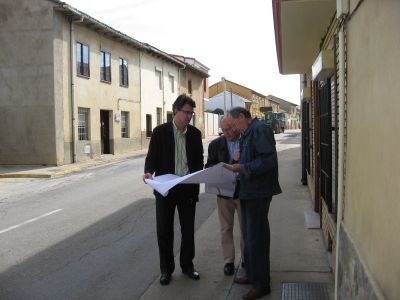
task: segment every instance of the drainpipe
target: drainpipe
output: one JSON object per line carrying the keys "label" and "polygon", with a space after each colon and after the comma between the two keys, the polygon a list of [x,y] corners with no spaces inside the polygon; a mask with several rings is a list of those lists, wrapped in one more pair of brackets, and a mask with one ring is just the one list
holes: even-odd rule
{"label": "drainpipe", "polygon": [[143,55],[142,49],[139,49],[139,111],[140,125],[139,123],[140,133],[141,149],[143,149],[143,144],[144,144],[142,132],[142,100],[141,102],[142,98],[142,53]]}
{"label": "drainpipe", "polygon": [[344,119],[345,83],[345,40],[343,26],[339,32],[339,134],[338,157],[338,195],[337,218],[336,241],[335,275],[335,299],[338,300],[338,279],[339,261],[340,239],[340,233],[341,223],[343,216],[343,206],[344,174],[343,166],[344,164],[344,125],[345,117]]}
{"label": "drainpipe", "polygon": [[224,98],[223,96],[224,100],[224,115],[226,115],[226,84],[225,77],[222,77],[221,79],[223,83],[224,95],[223,93]]}
{"label": "drainpipe", "polygon": [[76,137],[75,130],[76,126],[75,121],[76,121],[75,112],[75,107],[74,88],[74,84],[73,63],[73,54],[74,50],[73,39],[73,23],[82,22],[83,22],[84,18],[82,16],[80,19],[76,20],[72,20],[72,18],[69,18],[70,30],[69,34],[70,36],[69,62],[70,72],[70,77],[71,89],[70,93],[71,115],[71,120],[72,142],[72,153],[72,162],[75,163],[76,161]]}

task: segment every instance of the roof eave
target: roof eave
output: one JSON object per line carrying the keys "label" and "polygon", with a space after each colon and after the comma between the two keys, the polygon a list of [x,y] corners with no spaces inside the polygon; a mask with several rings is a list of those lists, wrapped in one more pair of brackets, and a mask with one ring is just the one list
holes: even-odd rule
{"label": "roof eave", "polygon": [[184,67],[185,66],[182,62],[168,54],[146,43],[143,43],[115,29],[84,13],[64,2],[55,0],[49,0],[58,5],[54,9],[64,14],[73,20],[81,20],[87,25],[97,31],[102,32],[106,35],[121,42],[125,42],[127,45],[137,49],[146,51],[152,55],[163,59],[180,67]]}
{"label": "roof eave", "polygon": [[300,74],[309,72],[313,63],[319,52],[322,39],[324,38],[330,23],[336,12],[336,0],[273,0],[272,2],[276,48],[279,70],[281,74]]}

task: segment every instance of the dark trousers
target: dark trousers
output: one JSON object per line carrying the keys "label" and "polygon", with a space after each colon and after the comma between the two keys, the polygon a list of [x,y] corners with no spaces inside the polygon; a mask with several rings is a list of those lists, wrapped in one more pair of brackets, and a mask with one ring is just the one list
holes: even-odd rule
{"label": "dark trousers", "polygon": [[254,288],[259,289],[267,289],[270,285],[270,262],[269,258],[270,250],[270,231],[268,217],[269,208],[272,197],[267,198],[239,200],[241,204],[242,230],[243,237],[245,244],[244,259],[247,277],[251,281]]}
{"label": "dark trousers", "polygon": [[159,249],[160,263],[160,268],[161,272],[173,273],[175,266],[173,249],[174,239],[174,224],[175,206],[178,210],[181,231],[180,264],[183,271],[189,270],[193,269],[193,259],[195,255],[194,233],[194,229],[196,202],[197,199],[188,198],[175,192],[174,194],[163,197],[159,195],[156,196],[156,209],[157,231],[157,236]]}

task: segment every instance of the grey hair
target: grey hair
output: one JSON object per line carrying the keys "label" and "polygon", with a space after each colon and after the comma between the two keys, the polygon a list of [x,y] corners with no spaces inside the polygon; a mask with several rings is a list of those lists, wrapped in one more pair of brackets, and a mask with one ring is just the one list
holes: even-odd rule
{"label": "grey hair", "polygon": [[236,119],[239,118],[240,114],[242,114],[247,118],[251,118],[251,116],[250,112],[246,109],[242,107],[235,107],[231,109],[227,112],[227,113],[232,116],[232,118]]}

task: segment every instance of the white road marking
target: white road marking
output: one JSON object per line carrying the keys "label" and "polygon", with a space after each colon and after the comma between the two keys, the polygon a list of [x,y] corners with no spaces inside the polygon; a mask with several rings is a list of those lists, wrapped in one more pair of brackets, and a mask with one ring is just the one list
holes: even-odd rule
{"label": "white road marking", "polygon": [[2,230],[0,230],[0,234],[2,234],[4,233],[20,227],[27,224],[34,222],[38,220],[56,213],[62,210],[63,209],[58,209],[53,211],[52,211],[42,215],[35,218],[30,219],[21,223],[10,227]]}

